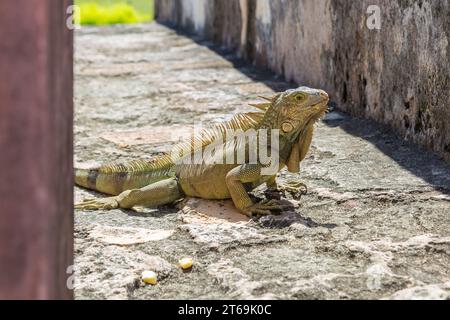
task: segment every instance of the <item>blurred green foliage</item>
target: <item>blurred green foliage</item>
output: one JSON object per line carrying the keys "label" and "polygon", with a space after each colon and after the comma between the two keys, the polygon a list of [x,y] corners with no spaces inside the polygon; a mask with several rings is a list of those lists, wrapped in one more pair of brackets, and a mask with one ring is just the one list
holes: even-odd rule
{"label": "blurred green foliage", "polygon": [[75,4],[80,7],[80,21],[74,21],[78,24],[87,25],[125,24],[130,23],[147,22],[153,20],[153,0],[75,0]]}

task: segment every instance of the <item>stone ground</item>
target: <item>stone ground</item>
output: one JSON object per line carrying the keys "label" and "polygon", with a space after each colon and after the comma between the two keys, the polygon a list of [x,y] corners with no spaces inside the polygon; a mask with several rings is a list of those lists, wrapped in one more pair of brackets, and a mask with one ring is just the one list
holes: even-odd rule
{"label": "stone ground", "polygon": [[[287,196],[296,208],[278,216],[249,221],[235,212],[229,202],[214,202],[192,199],[165,208],[86,212],[77,210],[75,214],[76,276],[75,296],[79,299],[250,299],[254,298],[301,299],[340,299],[425,298],[450,299],[450,167],[430,153],[398,138],[389,130],[366,120],[355,119],[334,111],[318,124],[312,148],[298,176],[282,172],[280,179],[298,178],[309,186],[309,193],[298,201]],[[185,135],[194,123],[220,121],[235,113],[249,109],[246,105],[260,95],[293,87],[270,74],[258,71],[208,43],[181,35],[159,24],[142,25],[93,28],[85,27],[76,34],[76,103],[75,148],[76,162],[85,164],[150,157],[170,149],[175,137]],[[155,287],[140,282],[140,272],[147,269],[157,271],[160,280]],[[194,257],[195,265],[191,271],[183,272],[176,263],[182,257]],[[75,187],[76,202],[93,195],[89,192]],[[263,197],[263,190],[256,190],[255,197]]]}

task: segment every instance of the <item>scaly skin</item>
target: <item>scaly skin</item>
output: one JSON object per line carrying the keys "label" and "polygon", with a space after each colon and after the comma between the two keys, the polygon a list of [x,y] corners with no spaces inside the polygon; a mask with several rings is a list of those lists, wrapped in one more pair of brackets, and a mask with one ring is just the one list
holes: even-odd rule
{"label": "scaly skin", "polygon": [[[107,164],[98,168],[86,170],[76,168],[75,181],[77,185],[114,196],[100,199],[90,199],[76,205],[75,208],[89,210],[123,208],[127,209],[137,206],[155,207],[171,203],[186,196],[208,199],[232,199],[237,209],[248,216],[259,215],[267,215],[286,207],[275,200],[265,200],[256,204],[252,202],[247,192],[264,183],[270,188],[290,192],[299,192],[307,186],[299,182],[292,182],[286,186],[279,186],[276,182],[276,175],[264,176],[261,171],[269,165],[249,161],[249,142],[243,137],[228,141],[222,141],[224,154],[229,153],[235,157],[243,151],[246,159],[245,164],[218,164],[225,158],[220,154],[212,154],[209,159],[220,160],[215,162],[209,161],[199,164],[185,164],[198,149],[206,153],[217,137],[223,137],[227,130],[241,130],[245,132],[254,129],[279,130],[279,147],[278,151],[279,161],[278,172],[286,166],[290,172],[299,172],[301,161],[305,158],[312,140],[314,123],[327,111],[328,96],[324,91],[302,87],[277,94],[270,98],[264,98],[267,102],[255,105],[261,112],[236,115],[232,120],[216,126],[178,146],[175,153],[158,157],[151,161],[135,161],[125,164]],[[186,146],[190,147],[189,152],[175,157]],[[266,152],[271,148],[269,140]]]}

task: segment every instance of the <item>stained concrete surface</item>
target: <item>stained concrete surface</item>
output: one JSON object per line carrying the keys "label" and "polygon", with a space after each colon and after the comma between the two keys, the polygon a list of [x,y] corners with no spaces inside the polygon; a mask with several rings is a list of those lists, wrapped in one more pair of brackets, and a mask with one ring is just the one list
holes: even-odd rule
{"label": "stained concrete surface", "polygon": [[[92,212],[77,210],[75,216],[75,295],[77,299],[202,299],[251,298],[300,299],[335,298],[381,299],[450,298],[450,167],[429,152],[402,140],[386,128],[368,121],[333,112],[317,125],[312,147],[297,176],[283,171],[279,179],[299,179],[308,185],[310,192],[299,200],[286,195],[293,207],[280,215],[249,221],[234,212],[230,203],[188,199],[178,204],[158,209],[117,210]],[[237,60],[230,54],[199,39],[186,37],[158,24],[105,27],[85,27],[76,33],[75,94],[75,162],[89,165],[113,160],[146,159],[170,149],[177,137],[182,136],[195,124],[222,121],[235,113],[252,109],[246,104],[255,101],[256,96],[286,89],[292,85]],[[139,274],[146,269],[158,272],[159,281],[156,286],[143,285]],[[184,273],[177,265],[178,260],[187,256],[194,258],[194,268]],[[75,187],[75,201],[100,195]],[[253,197],[264,198],[264,188],[254,192]]]}

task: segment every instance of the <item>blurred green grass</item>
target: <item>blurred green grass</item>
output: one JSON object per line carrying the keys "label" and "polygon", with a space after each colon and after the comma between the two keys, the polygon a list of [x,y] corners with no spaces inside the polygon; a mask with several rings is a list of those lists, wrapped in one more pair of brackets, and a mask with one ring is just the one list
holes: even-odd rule
{"label": "blurred green grass", "polygon": [[153,5],[153,0],[75,0],[75,4],[80,7],[80,21],[75,22],[84,25],[97,25],[120,24],[124,24],[144,22],[152,21],[154,16]]}

